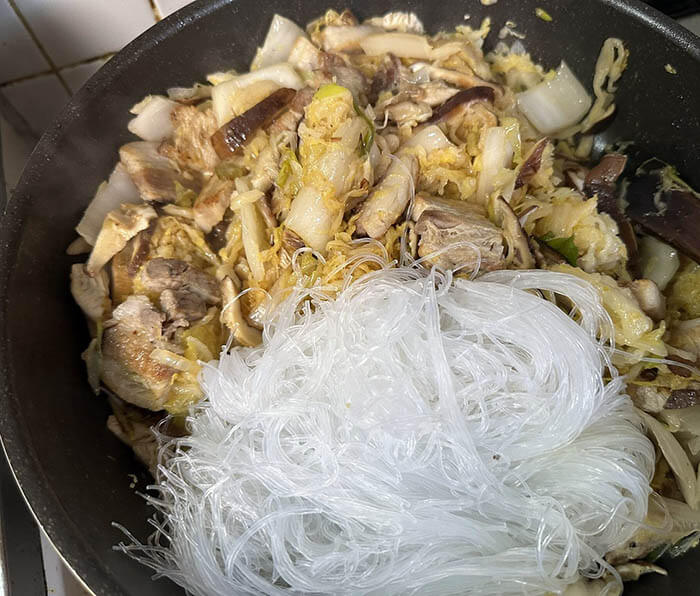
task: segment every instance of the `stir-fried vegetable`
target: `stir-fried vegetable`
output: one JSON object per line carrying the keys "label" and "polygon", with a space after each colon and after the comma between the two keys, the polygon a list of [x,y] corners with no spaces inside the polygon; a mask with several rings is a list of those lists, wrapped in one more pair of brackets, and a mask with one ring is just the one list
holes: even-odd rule
{"label": "stir-fried vegetable", "polygon": [[[615,111],[614,93],[627,64],[627,51],[619,38],[604,41],[590,89],[564,61],[550,73],[534,62],[520,39],[509,46],[503,40],[486,56],[482,47],[491,22],[428,36],[414,13],[393,12],[361,23],[348,11],[329,11],[304,29],[276,14],[247,74],[230,70],[209,74],[205,82],[147,97],[133,107],[128,129],[139,138],[120,147],[120,159],[107,181],[101,184],[76,229],[81,238],[68,253],[91,249],[88,261],[71,267],[71,291],[88,320],[92,339],[84,355],[92,388],[106,387],[114,396],[110,427],[150,465],[156,461],[153,441],[143,441],[143,409],[182,414],[203,396],[197,380],[204,362],[216,357],[228,336],[231,348],[259,345],[267,316],[294,286],[314,287],[332,297],[347,283],[390,263],[419,261],[420,266],[452,269],[456,276],[473,276],[499,269],[547,269],[580,277],[595,287],[612,326],[600,331],[602,340],[616,344],[612,365],[626,376],[629,393],[659,451],[652,487],[663,495],[651,499],[647,527],[607,557],[625,580],[664,570],[654,564],[655,553],[680,552],[697,542],[700,450],[700,272],[697,224],[698,196],[667,163],[646,162],[629,185],[620,181],[630,169],[626,155],[611,152],[592,164],[593,130]],[[590,593],[611,586],[612,576],[575,584],[566,593]],[[662,530],[658,502],[669,510],[671,523]],[[541,294],[566,310],[572,306],[549,291]],[[624,183],[630,205],[625,213],[620,188]],[[670,226],[668,214],[691,214]],[[536,15],[546,22],[553,17],[538,7]]]}

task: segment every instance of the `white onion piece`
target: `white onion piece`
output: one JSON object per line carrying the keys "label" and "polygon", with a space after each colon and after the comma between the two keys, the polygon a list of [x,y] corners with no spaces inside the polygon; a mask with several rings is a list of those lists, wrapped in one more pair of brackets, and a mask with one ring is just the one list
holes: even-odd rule
{"label": "white onion piece", "polygon": [[301,237],[305,244],[321,254],[325,253],[327,243],[332,239],[339,222],[338,215],[343,213],[337,208],[331,208],[328,201],[324,201],[322,194],[319,190],[312,186],[307,185],[302,188],[292,202],[288,217],[285,221],[285,226]]}
{"label": "white onion piece", "polygon": [[359,43],[364,52],[368,55],[382,55],[389,53],[401,58],[414,58],[426,60],[432,58],[432,47],[425,36],[408,33],[393,32],[391,33],[382,33],[368,36],[362,39]]}
{"label": "white onion piece", "polygon": [[246,259],[250,268],[252,276],[256,280],[262,280],[265,276],[265,268],[263,258],[261,253],[270,248],[267,239],[266,231],[264,222],[256,204],[248,202],[249,203],[242,203],[238,209],[241,217],[242,232],[241,232]]}
{"label": "white onion piece", "polygon": [[160,348],[155,348],[149,355],[150,359],[161,364],[183,372],[197,372],[198,368],[197,364],[180,355],[168,350]]}
{"label": "white onion piece", "polygon": [[[287,63],[280,63],[238,76],[214,86],[212,90],[212,105],[218,124],[222,126],[235,116],[239,115],[240,95],[245,92],[245,88],[254,84],[258,87],[262,87],[261,82],[267,82],[274,91],[273,85],[290,88],[297,90],[304,85],[303,81],[292,65]],[[261,97],[259,101],[265,98]]]}
{"label": "white onion piece", "polygon": [[697,509],[698,502],[696,473],[684,449],[669,430],[660,422],[645,412],[639,411],[647,427],[656,440],[663,455],[674,474],[679,488],[687,504],[693,509]]}
{"label": "white onion piece", "polygon": [[481,170],[479,174],[477,189],[477,199],[482,202],[486,202],[489,197],[499,184],[499,175],[503,172],[504,168],[508,168],[511,164],[513,153],[513,149],[511,144],[507,138],[507,130],[503,127],[491,127],[485,132],[483,150],[481,156]]}
{"label": "white onion piece", "polygon": [[360,49],[360,41],[370,35],[382,32],[379,28],[367,25],[360,25],[356,26],[327,26],[321,32],[321,40],[324,51],[341,52],[346,52]]}
{"label": "white onion piece", "polygon": [[666,287],[676,273],[680,265],[680,261],[677,250],[655,238],[650,236],[644,236],[639,243],[639,251],[640,263],[642,271],[642,277],[654,281],[660,290],[664,291]]}
{"label": "white onion piece", "polygon": [[[613,367],[609,384],[602,381],[611,353],[595,340],[597,329],[610,323],[593,286],[572,276],[544,271],[503,271],[470,282],[415,268],[399,268],[368,274],[329,301],[321,289],[295,288],[266,321],[262,347],[222,350],[220,361],[204,367],[201,380],[206,399],[195,407],[186,424],[190,434],[164,445],[154,497],[146,497],[159,513],[153,523],[159,532],[146,544],[123,545],[122,549],[198,596],[217,594],[466,594],[499,595],[559,593],[582,573],[601,574],[604,554],[633,535],[646,515],[654,451]],[[548,290],[570,298],[580,316],[580,324],[530,290]]]}
{"label": "white onion piece", "polygon": [[250,70],[253,71],[286,61],[294,44],[299,37],[306,37],[306,33],[294,22],[275,13],[272,19],[264,42],[262,47],[258,48],[255,56],[251,64]]}
{"label": "white onion piece", "polygon": [[86,209],[79,223],[76,227],[76,231],[92,246],[94,246],[105,218],[109,212],[118,209],[121,204],[128,203],[134,204],[142,202],[138,190],[123,165],[119,162],[115,167],[107,182],[103,182],[98,188],[94,197]]}
{"label": "white onion piece", "polygon": [[592,104],[592,99],[586,90],[566,64],[563,61],[557,70],[554,79],[546,80],[521,93],[517,94],[517,103],[521,111],[538,130],[545,134],[550,134],[578,123],[588,111]]}
{"label": "white onion piece", "polygon": [[177,102],[173,101],[162,96],[155,95],[149,97],[132,108],[132,112],[138,115],[127,124],[128,130],[145,141],[161,141],[169,137],[173,134],[173,125],[171,119],[171,114],[174,108],[178,106]]}
{"label": "white onion piece", "polygon": [[442,131],[437,125],[429,125],[420,130],[405,142],[403,146],[410,147],[414,147],[418,146],[423,147],[428,154],[435,150],[454,146]]}

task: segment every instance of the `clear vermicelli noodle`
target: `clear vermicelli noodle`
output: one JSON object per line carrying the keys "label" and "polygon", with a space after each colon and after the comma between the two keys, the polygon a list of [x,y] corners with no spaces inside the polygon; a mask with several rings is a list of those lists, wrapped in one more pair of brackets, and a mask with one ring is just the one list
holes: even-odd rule
{"label": "clear vermicelli noodle", "polygon": [[[200,376],[206,398],[193,408],[186,422],[189,436],[163,440],[154,498],[156,532],[147,545],[133,542],[120,548],[195,594],[516,594],[561,591],[582,574],[595,578],[612,569],[602,556],[632,536],[645,518],[655,454],[609,357],[610,321],[593,286],[575,276],[547,271],[498,271],[470,281],[413,266],[368,273],[329,300],[322,288],[297,288],[269,315],[260,347],[223,350],[219,361],[206,366]],[[572,316],[540,295],[549,291],[572,306]]]}

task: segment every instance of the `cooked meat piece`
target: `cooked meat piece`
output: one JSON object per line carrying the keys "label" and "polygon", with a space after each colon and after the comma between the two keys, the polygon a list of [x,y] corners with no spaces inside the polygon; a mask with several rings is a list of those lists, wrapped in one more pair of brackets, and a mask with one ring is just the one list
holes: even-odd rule
{"label": "cooked meat piece", "polygon": [[304,115],[305,108],[312,100],[315,90],[311,87],[307,86],[297,91],[289,106],[288,110],[276,118],[270,125],[268,129],[268,134],[272,137],[284,131],[296,131],[297,128]]}
{"label": "cooked meat piece", "polygon": [[107,315],[111,309],[111,302],[109,297],[108,284],[108,277],[104,270],[93,276],[89,275],[84,264],[74,264],[71,268],[70,281],[71,279],[71,292],[76,302],[80,307],[88,319],[96,322],[101,320]]}
{"label": "cooked meat piece", "polygon": [[452,84],[464,89],[467,89],[478,86],[483,86],[490,87],[494,90],[496,97],[503,96],[503,89],[498,85],[484,80],[473,74],[468,74],[464,72],[442,68],[426,64],[425,67],[430,76],[431,80],[442,80],[450,84]]}
{"label": "cooked meat piece", "polygon": [[148,228],[140,232],[128,242],[124,249],[115,255],[111,262],[112,295],[115,304],[119,304],[129,295],[133,293],[133,281],[140,268],[148,257],[150,250],[150,240],[152,235],[153,221]]}
{"label": "cooked meat piece", "polygon": [[190,265],[184,261],[176,259],[155,258],[149,261],[143,269],[141,275],[141,281],[147,290],[156,293],[160,293],[167,289],[174,290],[184,289],[196,294],[202,298],[207,304],[216,304],[220,302],[221,296],[218,284],[214,277]]}
{"label": "cooked meat piece", "polygon": [[454,114],[458,112],[463,112],[469,108],[472,104],[480,102],[486,102],[493,104],[495,97],[495,93],[491,87],[481,86],[461,90],[454,95],[443,104],[436,108],[429,122],[434,123],[448,119]]}
{"label": "cooked meat piece", "polygon": [[639,279],[627,284],[623,283],[618,284],[624,287],[629,287],[644,313],[657,322],[665,319],[666,309],[666,303],[664,295],[661,293],[655,282],[647,279]]}
{"label": "cooked meat piece", "polygon": [[118,398],[110,397],[109,402],[114,414],[109,416],[107,422],[107,428],[124,443],[133,449],[135,455],[148,469],[155,476],[157,461],[158,444],[155,436],[151,428],[163,419],[163,414],[159,414],[133,406]]}
{"label": "cooked meat piece", "polygon": [[[463,201],[418,195],[412,216],[416,221],[415,230],[419,237],[418,252],[419,257],[426,257],[438,251],[443,252],[427,259],[428,263],[446,270],[458,268],[464,271],[473,271],[477,268],[483,272],[504,268],[506,266],[504,237],[502,231],[487,219],[484,209]],[[469,245],[451,246],[459,243],[469,243]]]}
{"label": "cooked meat piece", "polygon": [[218,129],[216,117],[212,109],[201,110],[194,106],[178,106],[170,113],[174,129],[172,141],[161,146],[160,152],[173,160],[183,167],[207,172],[211,172],[220,161],[211,142],[211,137]]}
{"label": "cooked meat piece", "polygon": [[399,89],[403,67],[400,60],[394,55],[390,53],[383,57],[382,65],[378,69],[371,82],[368,94],[369,101],[372,105],[376,103],[381,92],[386,91],[394,92]]}
{"label": "cooked meat piece", "polygon": [[130,239],[149,227],[151,221],[158,217],[155,211],[151,206],[143,204],[139,205],[123,204],[120,209],[109,212],[104,221],[91,254],[86,265],[86,269],[89,274],[94,276],[119,252],[124,249]]}
{"label": "cooked meat piece", "polygon": [[179,326],[186,326],[190,322],[198,320],[204,317],[207,312],[207,306],[205,300],[198,294],[186,289],[177,290],[167,289],[160,293],[160,302],[162,310],[166,313],[168,320],[178,323],[184,323]]}
{"label": "cooked meat piece", "polygon": [[215,175],[210,178],[196,199],[193,206],[194,220],[198,227],[206,233],[210,232],[213,227],[221,221],[227,208],[229,206],[231,194],[235,188],[234,182],[230,180],[222,180]]}
{"label": "cooked meat piece", "polygon": [[121,161],[138,189],[142,198],[146,201],[151,201],[159,203],[168,203],[175,202],[177,198],[176,182],[183,187],[198,193],[202,185],[200,175],[187,170],[183,172],[172,159],[159,153],[159,143],[140,141],[126,144],[119,149]]}
{"label": "cooked meat piece", "polygon": [[670,389],[664,387],[660,387],[648,385],[644,385],[628,384],[628,392],[632,400],[636,407],[646,412],[653,413],[657,413],[662,411],[670,395]]}
{"label": "cooked meat piece", "polygon": [[403,101],[387,106],[385,113],[387,113],[390,119],[395,122],[399,126],[409,125],[413,127],[420,123],[430,120],[433,113],[431,107],[422,102]]}
{"label": "cooked meat piece", "polygon": [[443,104],[460,91],[450,86],[441,81],[430,81],[432,82],[413,85],[408,86],[406,90],[407,94],[415,101],[420,101],[427,104],[432,107],[438,106]]}
{"label": "cooked meat piece", "polygon": [[413,193],[415,179],[418,173],[418,163],[414,155],[404,154],[394,160],[383,178],[375,187],[362,207],[357,223],[358,232],[363,233],[373,238],[378,238],[383,235],[405,210]]}
{"label": "cooked meat piece", "polygon": [[321,67],[323,60],[323,52],[314,45],[310,40],[305,37],[299,37],[294,44],[287,61],[299,70],[308,72],[316,70]]}
{"label": "cooked meat piece", "polygon": [[368,82],[361,71],[351,66],[338,64],[330,60],[330,65],[324,69],[325,74],[329,77],[329,79],[337,84],[350,90],[355,99],[366,96],[369,88]]}
{"label": "cooked meat piece", "polygon": [[172,377],[178,371],[150,359],[151,352],[163,344],[162,329],[163,315],[153,307],[147,297],[136,295],[128,298],[113,311],[111,320],[107,322],[102,341],[102,360],[101,381],[112,391],[124,400],[144,408],[156,411],[161,410],[166,402]]}

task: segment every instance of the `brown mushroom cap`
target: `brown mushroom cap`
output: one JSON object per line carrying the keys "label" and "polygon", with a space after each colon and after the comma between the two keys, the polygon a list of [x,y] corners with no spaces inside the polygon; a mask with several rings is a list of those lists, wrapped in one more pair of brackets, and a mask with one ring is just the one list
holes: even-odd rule
{"label": "brown mushroom cap", "polygon": [[211,138],[212,144],[218,156],[222,159],[229,157],[245,144],[256,131],[270,123],[292,100],[296,94],[296,90],[289,88],[280,88],[239,116],[235,117],[216,131]]}

